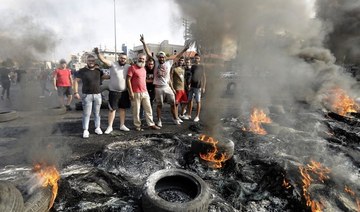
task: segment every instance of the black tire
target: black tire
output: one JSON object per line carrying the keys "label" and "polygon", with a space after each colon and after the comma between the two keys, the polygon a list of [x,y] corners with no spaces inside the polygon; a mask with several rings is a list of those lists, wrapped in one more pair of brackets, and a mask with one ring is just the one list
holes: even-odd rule
{"label": "black tire", "polygon": [[[210,199],[210,194],[209,189],[206,183],[198,176],[188,171],[179,169],[167,169],[158,171],[149,176],[144,186],[142,198],[142,206],[144,212],[207,212],[209,207]],[[180,192],[189,198],[187,200],[183,201],[166,200],[160,196],[163,193],[170,190]]]}
{"label": "black tire", "polygon": [[18,115],[16,111],[0,111],[0,122],[4,122],[13,120],[19,117],[18,116]]}
{"label": "black tire", "polygon": [[49,209],[49,205],[51,200],[52,194],[52,192],[50,188],[48,187],[41,187],[34,192],[25,203],[24,206],[24,212],[47,212]]}
{"label": "black tire", "polygon": [[23,198],[21,193],[12,183],[5,181],[0,181],[0,211],[23,212],[24,210],[24,205]]}

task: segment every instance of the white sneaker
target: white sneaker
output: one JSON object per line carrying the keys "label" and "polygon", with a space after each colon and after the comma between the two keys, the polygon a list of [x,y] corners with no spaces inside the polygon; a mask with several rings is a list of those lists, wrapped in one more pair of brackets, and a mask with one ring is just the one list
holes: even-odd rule
{"label": "white sneaker", "polygon": [[199,122],[199,120],[200,120],[198,116],[197,115],[194,119],[194,122]]}
{"label": "white sneaker", "polygon": [[156,124],[158,127],[162,127],[162,123],[161,120],[158,120],[157,124]]}
{"label": "white sneaker", "polygon": [[178,119],[173,119],[173,120],[176,125],[180,125],[181,124]]}
{"label": "white sneaker", "polygon": [[104,133],[106,134],[110,134],[113,130],[113,128],[109,126]]}
{"label": "white sneaker", "polygon": [[177,120],[181,123],[183,123],[183,119],[182,121],[179,117]]}
{"label": "white sneaker", "polygon": [[184,115],[182,119],[187,120],[191,119],[191,116],[187,115]]}
{"label": "white sneaker", "polygon": [[83,138],[89,138],[89,134],[90,134],[88,130],[84,130],[83,133]]}
{"label": "white sneaker", "polygon": [[102,130],[100,128],[96,128],[95,131],[95,133],[99,135],[103,134]]}
{"label": "white sneaker", "polygon": [[120,130],[125,131],[129,131],[131,130],[124,125],[123,124],[120,128]]}

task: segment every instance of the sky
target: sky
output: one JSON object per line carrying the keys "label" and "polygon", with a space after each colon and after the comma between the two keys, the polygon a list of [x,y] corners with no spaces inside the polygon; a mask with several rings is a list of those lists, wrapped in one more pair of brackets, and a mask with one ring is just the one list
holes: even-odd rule
{"label": "sky", "polygon": [[46,30],[51,38],[55,41],[56,45],[51,49],[51,53],[47,53],[44,57],[50,59],[69,58],[70,54],[78,53],[91,50],[95,47],[105,48],[109,50],[114,50],[115,44],[114,21],[114,5],[115,3],[116,15],[117,50],[119,51],[123,43],[127,45],[129,49],[141,44],[139,40],[140,34],[144,34],[147,43],[159,43],[166,39],[173,44],[183,44],[184,41],[183,36],[184,29],[182,25],[182,18],[178,7],[173,0],[105,0],[98,1],[94,0],[63,0],[59,1],[51,0],[0,0],[0,12],[3,23],[9,22],[14,19],[20,17],[33,20],[31,21]]}

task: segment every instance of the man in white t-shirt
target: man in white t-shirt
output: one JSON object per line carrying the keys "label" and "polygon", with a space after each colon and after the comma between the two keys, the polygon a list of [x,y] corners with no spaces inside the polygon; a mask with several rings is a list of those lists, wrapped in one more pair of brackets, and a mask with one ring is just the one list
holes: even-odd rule
{"label": "man in white t-shirt", "polygon": [[126,109],[130,108],[131,104],[127,87],[126,80],[128,69],[131,66],[128,64],[126,64],[127,59],[127,55],[121,52],[118,56],[118,61],[114,62],[107,60],[103,55],[99,53],[98,48],[95,48],[94,51],[99,59],[109,67],[110,75],[106,77],[110,79],[109,86],[109,99],[108,104],[109,108],[108,119],[108,126],[104,134],[110,134],[113,130],[113,124],[115,117],[117,108],[119,110],[120,124],[120,130],[125,131],[130,131],[125,125],[125,121]]}
{"label": "man in white t-shirt", "polygon": [[[142,43],[148,58],[152,58],[155,62],[154,77],[153,83],[155,86],[155,98],[157,105],[157,126],[162,127],[161,115],[162,107],[165,101],[171,105],[171,111],[173,118],[174,123],[178,125],[180,124],[180,119],[178,118],[178,114],[176,110],[175,100],[175,96],[176,92],[173,87],[170,78],[170,72],[172,64],[168,61],[166,61],[166,54],[162,51],[158,52],[156,56],[157,60],[153,58],[145,42],[143,35],[140,35],[140,40]],[[177,61],[182,55],[189,47],[189,43],[175,58],[174,61]]]}

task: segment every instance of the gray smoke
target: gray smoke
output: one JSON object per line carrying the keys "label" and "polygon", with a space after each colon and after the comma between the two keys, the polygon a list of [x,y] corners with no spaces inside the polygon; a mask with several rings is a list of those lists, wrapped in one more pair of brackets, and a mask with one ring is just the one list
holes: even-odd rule
{"label": "gray smoke", "polygon": [[[344,88],[349,94],[355,94],[351,89],[356,82],[335,63],[337,59],[330,50],[325,48],[323,44],[329,30],[329,25],[316,18],[311,18],[306,1],[290,0],[219,0],[177,0],[184,14],[192,23],[190,29],[191,39],[195,40],[198,48],[203,55],[211,53],[226,55],[233,66],[224,68],[218,67],[207,69],[208,81],[206,98],[203,112],[207,124],[216,128],[208,130],[215,136],[217,135],[216,129],[222,129],[217,125],[222,112],[218,109],[225,108],[225,113],[231,113],[234,108],[239,108],[241,116],[248,117],[252,106],[263,108],[279,104],[298,111],[296,107],[297,103],[306,102],[315,107],[322,108],[322,101],[329,89],[336,87]],[[342,166],[340,161],[349,161],[342,156],[332,158],[322,157],[329,154],[324,141],[317,137],[315,130],[308,143],[304,142],[304,137],[290,138],[291,144],[283,147],[277,146],[279,152],[292,154],[303,163],[307,163],[302,159],[311,157],[317,159],[323,158],[327,165],[334,168],[340,172],[355,173],[352,166]],[[220,80],[218,72],[231,70],[239,75],[236,92],[231,100],[221,98],[225,80]],[[296,131],[289,130],[288,135],[297,135]],[[309,123],[311,129],[317,129],[314,123]],[[268,151],[269,157],[274,157],[274,151]],[[336,17],[337,13],[328,13]],[[321,127],[319,131],[327,130]],[[346,4],[349,8],[352,4]],[[287,117],[290,121],[292,117]],[[321,125],[318,121],[316,124]]]}
{"label": "gray smoke", "polygon": [[[54,118],[43,112],[49,105],[44,102],[44,99],[40,99],[41,91],[38,75],[41,68],[45,66],[44,62],[40,63],[55,49],[57,37],[55,32],[39,21],[32,16],[23,15],[14,11],[8,11],[0,14],[0,47],[0,61],[10,60],[15,63],[14,69],[19,69],[23,71],[21,75],[21,81],[16,85],[12,85],[10,88],[11,109],[21,111],[22,124],[29,122],[29,131],[24,132],[20,137],[19,147],[22,151],[26,161],[31,164],[40,162],[50,164],[60,165],[60,159],[64,157],[69,151],[67,147],[60,147],[48,139],[54,128],[52,120]],[[56,103],[56,96],[53,101]],[[42,64],[41,67],[37,64]]]}
{"label": "gray smoke", "polygon": [[0,60],[4,60],[9,58],[17,62],[18,66],[24,68],[28,66],[33,62],[38,60],[51,51],[55,46],[56,35],[53,31],[45,27],[29,16],[23,16],[12,13],[6,12],[1,14],[0,15],[1,20],[0,27],[0,44],[1,48],[0,55]]}
{"label": "gray smoke", "polygon": [[333,0],[323,0],[321,1],[317,1],[316,5],[317,17],[320,19],[328,26],[329,32],[326,37],[325,41],[325,45],[331,50],[341,63],[346,63],[359,64],[360,54],[360,36],[359,32],[360,24],[360,2],[357,0],[349,0],[345,1]]}
{"label": "gray smoke", "polygon": [[[249,111],[249,107],[255,106],[266,107],[272,104],[282,104],[291,105],[298,101],[305,101],[319,105],[324,91],[332,86],[338,86],[348,90],[355,82],[352,78],[348,77],[339,66],[335,65],[336,59],[331,51],[323,47],[324,40],[329,30],[327,25],[322,23],[319,19],[311,18],[309,8],[305,1],[289,0],[291,1],[277,0],[265,1],[233,0],[218,1],[210,0],[201,0],[195,1],[183,0],[178,2],[184,14],[192,23],[190,29],[191,39],[195,40],[198,50],[203,54],[215,53],[225,55],[227,60],[232,61],[233,67],[223,67],[222,71],[233,71],[239,74],[236,98],[240,101],[239,107]],[[220,96],[219,90],[225,90],[222,82],[217,80],[212,83],[207,92],[207,101],[214,102],[211,97],[216,97]],[[218,79],[215,73],[219,73],[221,69],[217,66],[216,70],[208,70],[209,79],[214,78]]]}

